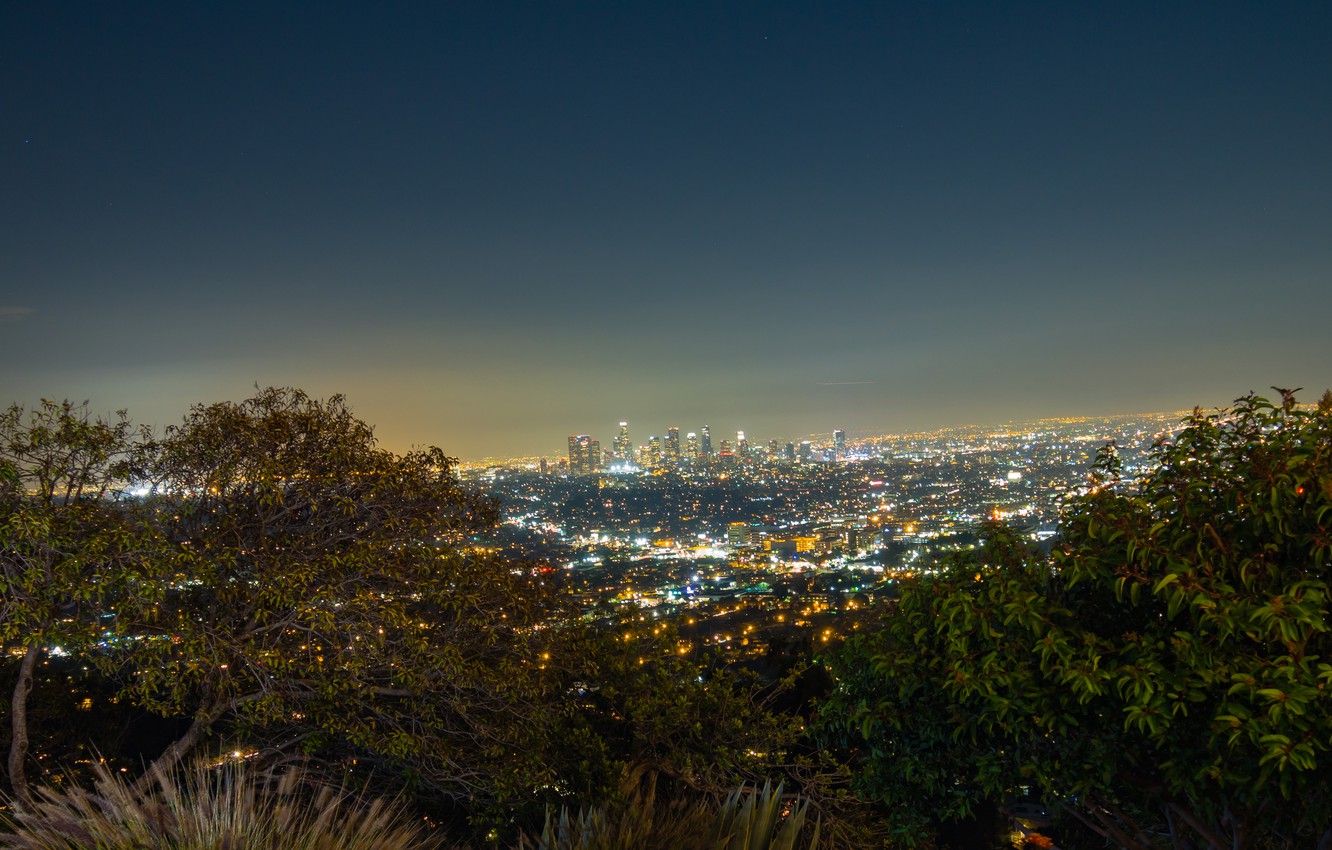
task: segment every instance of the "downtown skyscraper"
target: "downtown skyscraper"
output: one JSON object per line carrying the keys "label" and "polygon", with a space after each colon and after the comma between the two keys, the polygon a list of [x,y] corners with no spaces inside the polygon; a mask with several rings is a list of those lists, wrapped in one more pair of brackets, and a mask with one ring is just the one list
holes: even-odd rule
{"label": "downtown skyscraper", "polygon": [[570,474],[582,474],[595,472],[600,470],[602,465],[601,449],[599,441],[593,439],[586,435],[572,435],[568,437],[568,465]]}

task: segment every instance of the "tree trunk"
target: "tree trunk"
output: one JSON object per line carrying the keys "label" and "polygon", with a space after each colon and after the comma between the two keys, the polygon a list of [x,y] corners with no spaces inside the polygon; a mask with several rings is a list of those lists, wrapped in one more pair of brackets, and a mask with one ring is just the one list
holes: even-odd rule
{"label": "tree trunk", "polygon": [[1232,843],[1214,829],[1210,825],[1205,823],[1190,810],[1176,803],[1168,803],[1172,810],[1206,842],[1209,850],[1223,850],[1227,845]]}
{"label": "tree trunk", "polygon": [[25,766],[29,745],[29,735],[27,711],[29,694],[33,686],[35,665],[40,653],[40,647],[35,644],[28,647],[21,663],[11,702],[11,743],[8,759],[8,775],[15,801],[21,807],[32,804],[32,796],[26,775]]}
{"label": "tree trunk", "polygon": [[1136,842],[1098,806],[1084,802],[1084,809],[1080,811],[1078,806],[1072,805],[1065,809],[1085,826],[1102,837],[1114,843],[1124,850],[1150,850]]}

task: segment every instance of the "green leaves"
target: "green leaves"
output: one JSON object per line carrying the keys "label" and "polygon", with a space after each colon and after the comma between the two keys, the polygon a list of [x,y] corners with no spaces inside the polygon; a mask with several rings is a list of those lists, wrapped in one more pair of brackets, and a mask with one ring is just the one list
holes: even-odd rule
{"label": "green leaves", "polygon": [[1179,574],[1169,573],[1157,582],[1153,589],[1153,593],[1160,594],[1163,589],[1174,582],[1178,581],[1180,577]]}
{"label": "green leaves", "polygon": [[124,498],[124,489],[152,447],[147,435],[135,432],[122,411],[114,421],[92,417],[84,405],[46,401],[30,412],[14,405],[0,416],[0,650],[18,649],[25,657],[25,671],[19,674],[10,717],[10,785],[22,797],[30,731],[41,746],[41,730],[29,730],[26,710],[33,658],[58,646],[62,653],[101,664],[106,658],[96,645],[119,646],[134,620],[159,599],[165,541],[152,521],[152,510],[143,502]]}
{"label": "green leaves", "polygon": [[1195,411],[1178,434],[1157,444],[1152,467],[1140,482],[1123,482],[1111,446],[1099,456],[1093,478],[1100,488],[1068,502],[1054,556],[1057,578],[1035,554],[1014,560],[1010,538],[992,532],[993,551],[955,564],[932,583],[903,589],[899,610],[876,642],[851,643],[838,664],[839,689],[825,708],[826,728],[857,736],[869,754],[860,774],[864,785],[894,807],[925,799],[941,814],[961,810],[948,799],[956,790],[997,800],[1033,781],[1053,798],[1076,798],[1089,819],[1103,816],[1094,801],[1113,797],[1127,816],[1159,822],[1161,799],[1194,800],[1190,816],[1212,834],[1255,829],[1232,813],[1264,809],[1267,829],[1294,830],[1332,820],[1332,678],[1329,598],[1332,587],[1332,403],[1310,410],[1248,396],[1227,411]]}

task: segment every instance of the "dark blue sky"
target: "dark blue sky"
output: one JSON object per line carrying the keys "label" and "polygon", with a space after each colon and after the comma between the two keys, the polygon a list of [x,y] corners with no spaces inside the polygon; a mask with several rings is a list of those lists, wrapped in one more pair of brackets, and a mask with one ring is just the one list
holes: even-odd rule
{"label": "dark blue sky", "polygon": [[1332,4],[987,3],[93,4],[5,3],[0,20],[0,402],[69,397],[163,426],[196,402],[243,398],[255,384],[299,385],[320,396],[342,391],[392,448],[429,443],[466,457],[560,451],[568,433],[610,434],[626,418],[638,442],[671,426],[783,438],[833,430],[886,432],[957,423],[1214,405],[1273,383],[1322,391],[1332,376]]}

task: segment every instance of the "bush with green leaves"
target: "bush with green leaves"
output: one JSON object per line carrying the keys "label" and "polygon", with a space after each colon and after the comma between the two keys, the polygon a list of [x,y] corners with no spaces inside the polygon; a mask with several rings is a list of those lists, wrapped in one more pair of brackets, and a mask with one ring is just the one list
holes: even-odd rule
{"label": "bush with green leaves", "polygon": [[1155,447],[1150,471],[1139,481],[1125,481],[1112,447],[1100,455],[1089,492],[1069,502],[1053,559],[1042,558],[1005,530],[991,529],[988,546],[976,556],[955,559],[938,579],[907,589],[882,633],[854,639],[832,663],[839,685],[822,714],[825,736],[855,754],[862,789],[890,806],[906,840],[925,837],[931,818],[966,815],[982,798],[1001,803],[1026,788],[1063,803],[1063,812],[1112,845],[1137,850],[1164,847],[1332,847],[1332,643],[1328,606],[1332,590],[1332,392],[1313,408],[1302,408],[1285,392],[1279,404],[1251,395],[1220,412],[1195,411],[1179,432]]}

